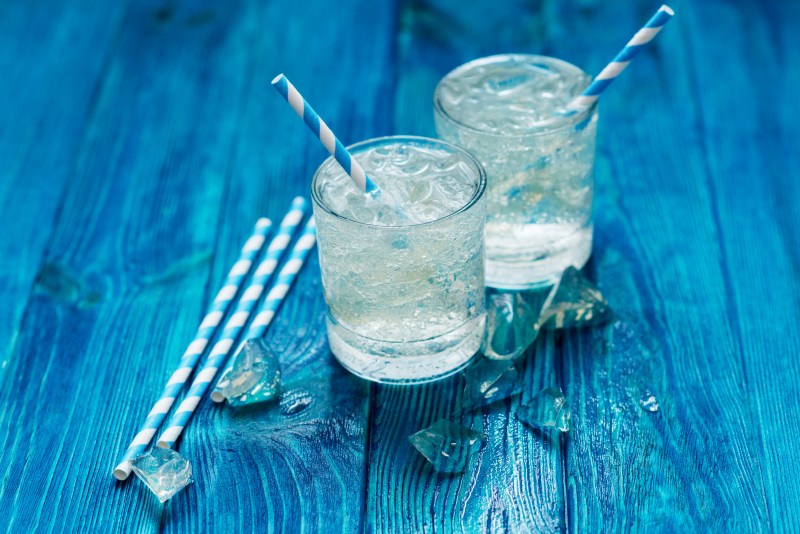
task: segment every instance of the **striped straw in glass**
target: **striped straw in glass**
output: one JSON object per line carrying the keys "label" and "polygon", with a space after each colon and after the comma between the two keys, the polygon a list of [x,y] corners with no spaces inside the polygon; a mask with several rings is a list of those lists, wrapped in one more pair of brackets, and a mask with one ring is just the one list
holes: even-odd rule
{"label": "striped straw in glass", "polygon": [[130,460],[143,453],[189,377],[225,315],[251,269],[254,261],[263,247],[272,224],[269,219],[262,218],[257,221],[253,232],[242,248],[239,258],[230,270],[222,286],[196,332],[194,339],[185,350],[178,367],[169,380],[160,396],[114,470],[112,475],[119,480],[126,480],[131,472]]}
{"label": "striped straw in glass", "polygon": [[567,108],[573,111],[577,111],[589,107],[598,99],[600,95],[628,65],[633,58],[640,52],[642,48],[654,38],[662,28],[674,16],[674,12],[668,5],[662,5],[652,18],[641,28],[614,59],[595,78],[583,93],[568,103]]}
{"label": "striped straw in glass", "polygon": [[220,339],[215,345],[206,361],[194,380],[186,396],[170,419],[166,429],[158,439],[157,446],[164,448],[171,448],[177,440],[196,409],[202,397],[209,388],[219,369],[225,362],[241,330],[246,323],[253,308],[268,283],[274,268],[274,261],[266,258],[258,268],[250,285],[245,292],[236,310],[226,325]]}
{"label": "striped straw in glass", "polygon": [[327,125],[284,75],[280,74],[271,83],[286,101],[290,104],[296,113],[300,117],[328,151],[352,179],[358,188],[376,198],[380,191],[377,185],[368,177],[363,169],[347,150]]}
{"label": "striped straw in glass", "polygon": [[[316,239],[316,230],[315,221],[312,216],[308,222],[303,232],[295,245],[289,258],[279,273],[276,283],[269,292],[259,312],[256,316],[247,332],[245,339],[259,338],[264,334],[291,287],[309,252],[314,246]],[[212,400],[218,403],[225,400],[220,390],[228,385],[226,377],[232,365],[232,361],[222,375],[211,395]]]}

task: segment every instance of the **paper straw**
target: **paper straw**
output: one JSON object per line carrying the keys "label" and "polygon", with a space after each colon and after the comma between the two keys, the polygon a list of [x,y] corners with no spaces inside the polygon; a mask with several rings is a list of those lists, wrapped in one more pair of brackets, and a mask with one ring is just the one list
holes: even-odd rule
{"label": "paper straw", "polygon": [[342,144],[326,124],[284,75],[280,73],[271,83],[300,117],[328,151],[352,179],[360,190],[370,194],[375,198],[380,192],[378,186],[368,177],[363,169]]}
{"label": "paper straw", "polygon": [[[260,338],[264,334],[291,287],[309,252],[314,246],[316,238],[316,228],[313,216],[308,222],[301,236],[295,245],[289,258],[279,273],[276,283],[269,292],[259,312],[254,319],[244,339]],[[228,381],[226,377],[232,363],[232,361],[222,375],[211,395],[213,401],[219,403],[225,400],[220,390],[227,386]],[[242,343],[237,350],[241,349]]]}
{"label": "paper straw", "polygon": [[257,221],[253,232],[242,248],[238,259],[231,269],[197,330],[193,340],[186,349],[176,370],[173,374],[136,435],[124,453],[119,464],[115,468],[112,475],[119,480],[126,480],[131,472],[130,460],[143,453],[183,387],[225,315],[251,269],[253,262],[263,247],[272,224],[269,219],[262,218]]}
{"label": "paper straw", "polygon": [[654,38],[662,28],[674,16],[674,12],[668,5],[662,5],[655,14],[633,37],[616,57],[595,78],[582,94],[575,98],[567,104],[567,108],[573,111],[578,111],[589,107],[597,100],[599,96],[628,65],[633,58],[640,52],[642,48]]}
{"label": "paper straw", "polygon": [[[305,201],[299,197],[295,201],[296,203],[298,199],[304,202],[302,206],[296,208],[294,204],[292,211],[288,212],[282,221],[276,236],[270,244],[266,254],[266,260],[273,259],[272,270],[276,268],[287,248],[296,229],[297,229],[305,214],[306,208]],[[221,382],[230,370],[234,358],[230,358],[226,366],[216,387],[212,392],[211,397],[214,402],[222,402],[225,398],[218,392]],[[256,328],[251,324],[245,336],[245,340],[254,337],[259,337],[263,334],[263,330],[259,333],[254,335]],[[277,285],[280,285],[284,275],[282,270],[278,277]],[[265,303],[268,302],[274,290],[274,288],[268,293]],[[233,353],[234,355],[240,349],[244,342],[244,340]],[[253,324],[263,312],[259,311]],[[262,304],[261,310],[265,310],[266,304]]]}
{"label": "paper straw", "polygon": [[[246,323],[253,308],[268,281],[269,275],[259,277],[260,265],[250,286],[245,292],[235,314],[231,318],[226,325],[221,338],[215,345],[205,363],[193,382],[186,397],[171,418],[166,429],[157,440],[157,447],[171,448],[177,440],[196,409],[200,400],[208,389],[218,370],[224,363],[241,329]],[[308,239],[303,240],[309,230],[309,226],[314,229],[313,216],[304,230],[303,235],[297,243],[295,249],[301,246],[308,246]],[[261,263],[266,267],[268,259]],[[291,255],[294,256],[294,248]]]}

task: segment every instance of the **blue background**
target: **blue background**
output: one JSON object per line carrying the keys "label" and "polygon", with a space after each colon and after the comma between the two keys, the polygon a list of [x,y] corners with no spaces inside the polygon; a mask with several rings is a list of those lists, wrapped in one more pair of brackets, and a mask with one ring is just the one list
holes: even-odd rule
{"label": "blue background", "polygon": [[[438,476],[410,446],[405,437],[453,409],[461,390],[457,379],[411,389],[370,385],[351,377],[332,360],[325,340],[318,263],[312,256],[267,336],[281,348],[288,399],[311,397],[310,407],[292,415],[276,407],[233,415],[203,402],[179,448],[193,462],[197,482],[163,507],[136,479],[117,484],[110,472],[191,338],[205,307],[258,215],[279,220],[293,195],[307,194],[310,175],[325,153],[268,82],[284,71],[346,143],[392,133],[433,135],[431,96],[438,78],[464,61],[493,53],[516,51],[559,56],[595,74],[659,5],[647,1],[549,0],[466,2],[459,0],[255,0],[0,1],[0,478],[0,530],[17,531],[359,531],[798,531],[798,430],[800,216],[800,47],[797,40],[800,3],[747,0],[678,1],[675,18],[601,99],[597,166],[596,245],[587,271],[623,319],[604,329],[542,335],[522,366],[529,392],[559,384],[573,403],[573,430],[566,436],[531,431],[516,421],[517,398],[465,418],[490,437],[472,470],[462,477]],[[656,394],[662,409],[648,414],[637,405],[644,388]]]}

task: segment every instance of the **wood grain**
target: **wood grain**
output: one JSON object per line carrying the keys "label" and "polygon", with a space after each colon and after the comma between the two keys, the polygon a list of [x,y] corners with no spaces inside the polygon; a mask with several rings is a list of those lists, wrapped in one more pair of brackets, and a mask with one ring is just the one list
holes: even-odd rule
{"label": "wood grain", "polygon": [[[127,12],[117,48],[109,62],[63,202],[14,353],[5,387],[0,391],[3,481],[0,491],[0,528],[10,531],[64,530],[73,531],[157,530],[164,510],[136,479],[117,485],[108,474],[189,340],[203,311],[225,184],[224,171],[230,158],[233,140],[232,129],[219,126],[217,101],[234,102],[247,72],[233,58],[231,34],[240,11],[232,4],[214,20],[200,23],[212,3],[184,3],[165,10],[160,2],[140,2]],[[198,494],[194,487],[181,497],[189,500]]]}
{"label": "wood grain", "polygon": [[[573,404],[573,430],[567,435],[532,432],[516,421],[517,398],[460,418],[453,415],[463,386],[459,378],[416,388],[371,386],[348,375],[332,359],[325,338],[318,260],[313,254],[267,336],[280,349],[287,391],[279,405],[232,412],[203,403],[179,447],[194,463],[197,482],[163,506],[136,479],[117,485],[109,472],[188,342],[207,303],[257,216],[279,219],[292,196],[307,193],[311,175],[326,153],[269,86],[272,76],[285,71],[345,142],[394,133],[433,135],[432,92],[441,75],[472,57],[514,51],[558,56],[596,73],[656,6],[648,2],[513,0],[501,3],[448,0],[305,2],[282,0],[87,2],[0,2],[0,146],[0,458],[0,531],[549,532],[798,531],[796,454],[800,289],[799,182],[800,50],[796,45],[798,3],[743,0],[676,3],[676,17],[602,98],[598,144],[595,253],[587,269],[618,313],[605,329],[543,334],[521,364],[527,393],[560,384]],[[407,436],[444,415],[481,430],[490,438],[473,467],[463,476],[437,475],[407,442]],[[644,412],[638,401],[647,390],[659,399],[659,412]]]}
{"label": "wood grain", "polygon": [[[800,81],[800,54],[795,33],[786,27],[786,21],[799,19],[800,7],[795,3],[744,4],[737,9],[720,1],[697,5],[687,23],[688,49],[698,59],[693,70],[701,142],[708,154],[707,181],[711,199],[710,206],[717,229],[727,314],[733,330],[733,341],[745,374],[743,386],[751,409],[749,423],[755,436],[754,445],[761,459],[744,465],[758,472],[763,480],[764,522],[770,530],[791,532],[800,529],[800,517],[786,510],[800,500],[794,446],[800,425],[796,412],[800,395],[797,385],[800,367],[796,358],[800,344],[796,317],[800,306],[800,234],[795,223],[800,219],[800,186],[795,178],[800,167],[797,120],[800,104],[792,87]],[[720,61],[720,51],[709,43],[702,30],[714,20],[729,37],[726,53],[740,59],[735,62]],[[699,65],[719,63],[714,75]],[[726,80],[726,90],[717,85],[719,78]],[[741,101],[755,104],[740,106]]]}
{"label": "wood grain", "polygon": [[[714,184],[731,178],[711,175],[700,128],[703,103],[699,98],[696,71],[714,62],[697,54],[688,35],[697,22],[694,6],[676,6],[677,17],[603,98],[598,151],[596,246],[590,271],[622,319],[607,331],[568,335],[563,346],[565,389],[573,401],[575,425],[567,455],[569,524],[572,530],[647,531],[763,531],[769,527],[762,470],[765,462],[747,386],[747,373],[741,361],[741,346],[729,299],[737,289],[725,283],[728,268],[720,245],[721,233],[750,223],[741,218],[721,225],[714,208],[718,198]],[[587,53],[592,71],[606,60],[599,51],[614,47],[613,29],[632,26],[648,17],[647,9],[597,3],[581,17],[564,17],[561,26],[564,35],[590,35],[597,46],[574,48],[570,39],[556,39],[555,54],[569,59]],[[656,395],[662,408],[655,414],[642,410],[638,401],[647,389]],[[720,36],[736,33],[724,19],[712,21]],[[729,128],[738,130],[736,117],[728,116]],[[704,31],[701,39],[706,43],[717,40]],[[699,26],[709,28],[711,17]]]}
{"label": "wood grain", "polygon": [[0,8],[0,32],[4,45],[0,49],[0,69],[3,81],[0,85],[0,214],[0,227],[8,230],[0,233],[0,290],[5,302],[0,308],[0,380],[9,367],[23,315],[53,227],[62,193],[72,171],[77,150],[85,134],[86,123],[93,112],[94,98],[120,26],[127,2],[122,1],[96,7],[93,2],[75,1],[71,5],[60,4],[6,2]]}

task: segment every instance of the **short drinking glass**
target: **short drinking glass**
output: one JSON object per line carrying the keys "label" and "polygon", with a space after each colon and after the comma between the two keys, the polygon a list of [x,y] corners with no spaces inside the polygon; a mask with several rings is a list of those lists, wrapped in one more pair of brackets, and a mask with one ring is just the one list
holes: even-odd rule
{"label": "short drinking glass", "polygon": [[445,142],[428,138],[398,136],[367,140],[348,148],[382,192],[378,201],[362,194],[336,162],[329,158],[318,168],[311,186],[325,299],[328,306],[327,325],[329,343],[336,358],[350,371],[369,380],[390,383],[419,383],[445,377],[463,368],[479,349],[485,328],[484,291],[484,268],[485,174],[479,162],[464,150]]}
{"label": "short drinking glass", "polygon": [[564,106],[590,83],[590,77],[573,65],[554,58],[530,55],[499,55],[479,59],[462,65],[445,76],[437,86],[434,98],[436,129],[440,138],[468,149],[484,166],[488,177],[486,241],[487,256],[486,281],[488,286],[512,289],[529,288],[553,283],[569,265],[583,266],[591,254],[593,230],[592,201],[597,113],[596,106],[577,112],[569,112]]}

